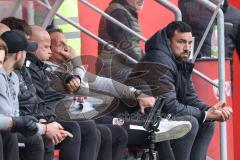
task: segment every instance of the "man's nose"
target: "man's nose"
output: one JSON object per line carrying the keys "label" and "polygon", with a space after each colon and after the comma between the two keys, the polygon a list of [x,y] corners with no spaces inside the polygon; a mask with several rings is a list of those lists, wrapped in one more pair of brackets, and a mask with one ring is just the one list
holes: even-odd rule
{"label": "man's nose", "polygon": [[65,52],[69,51],[69,47],[66,45],[64,45],[64,50]]}
{"label": "man's nose", "polygon": [[52,52],[50,48],[48,50],[49,55],[50,54],[52,54]]}
{"label": "man's nose", "polygon": [[190,50],[191,48],[191,44],[186,43],[184,46],[184,50]]}

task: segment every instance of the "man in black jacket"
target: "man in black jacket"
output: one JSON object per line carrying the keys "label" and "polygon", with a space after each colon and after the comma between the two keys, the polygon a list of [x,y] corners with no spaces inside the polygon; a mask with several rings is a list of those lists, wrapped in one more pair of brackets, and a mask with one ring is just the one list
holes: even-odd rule
{"label": "man in black jacket", "polygon": [[169,24],[167,27],[153,35],[147,42],[145,47],[146,51],[146,55],[142,58],[141,62],[147,62],[158,63],[164,65],[169,69],[166,74],[159,78],[164,81],[169,83],[174,86],[174,90],[163,95],[166,97],[165,104],[162,111],[165,113],[170,114],[174,119],[189,120],[192,124],[192,131],[182,138],[172,141],[171,145],[175,159],[185,160],[190,158],[196,160],[205,159],[208,146],[214,131],[214,121],[224,121],[229,119],[232,113],[232,109],[229,107],[225,107],[225,103],[221,101],[211,107],[199,100],[195,92],[191,79],[191,75],[194,65],[188,61],[192,39],[192,31],[190,26],[185,23],[178,21]]}

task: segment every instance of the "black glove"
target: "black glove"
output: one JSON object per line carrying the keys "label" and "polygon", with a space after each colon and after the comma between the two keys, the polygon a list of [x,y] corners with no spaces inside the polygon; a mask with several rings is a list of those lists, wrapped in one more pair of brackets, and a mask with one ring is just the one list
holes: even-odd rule
{"label": "black glove", "polygon": [[72,78],[74,78],[74,76],[68,73],[65,73],[64,76],[64,83],[65,85],[69,83]]}
{"label": "black glove", "polygon": [[37,119],[35,117],[28,115],[27,116],[13,117],[12,116],[13,122],[13,126],[11,130],[13,132],[18,132],[27,137],[30,136],[32,136],[37,133],[38,129],[36,123],[37,123]]}

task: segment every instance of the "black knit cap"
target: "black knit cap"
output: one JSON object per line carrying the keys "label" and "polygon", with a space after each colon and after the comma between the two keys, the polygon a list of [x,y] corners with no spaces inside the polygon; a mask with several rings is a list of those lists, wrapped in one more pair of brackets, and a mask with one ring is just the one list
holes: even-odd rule
{"label": "black knit cap", "polygon": [[16,30],[12,30],[10,31],[4,32],[1,36],[1,37],[6,44],[8,48],[8,53],[16,53],[20,51],[32,52],[36,51],[38,47],[37,43],[28,41],[24,34],[21,32]]}

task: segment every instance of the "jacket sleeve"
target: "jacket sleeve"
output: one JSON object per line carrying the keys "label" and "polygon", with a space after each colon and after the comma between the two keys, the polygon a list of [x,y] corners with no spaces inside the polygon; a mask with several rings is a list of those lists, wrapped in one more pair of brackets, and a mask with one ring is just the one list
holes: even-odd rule
{"label": "jacket sleeve", "polygon": [[186,97],[186,99],[187,105],[194,106],[198,107],[201,111],[205,111],[209,109],[209,106],[199,99],[196,93],[193,85],[192,80],[191,80],[188,87],[188,91]]}
{"label": "jacket sleeve", "polygon": [[[165,98],[165,104],[163,108],[163,112],[166,113],[168,113],[179,116],[187,115],[191,115],[198,119],[199,122],[201,122],[203,121],[205,116],[205,112],[200,110],[200,108],[194,107],[190,105],[180,103],[177,98],[175,88],[174,90],[170,92],[163,95],[163,96],[167,98]],[[168,70],[167,74],[160,78],[161,79],[165,81],[167,81],[173,85],[175,84],[174,81],[174,77],[170,70],[169,72]]]}
{"label": "jacket sleeve", "polygon": [[[134,45],[132,43],[131,34],[130,34],[117,25],[109,21],[106,21],[108,34],[111,36],[111,39],[114,44],[119,45],[122,43],[120,42],[127,42],[130,46]],[[128,27],[131,28],[128,16],[126,12],[120,9],[117,9],[110,14],[110,15],[117,20]],[[129,49],[124,50],[125,53],[131,57],[137,60],[139,60],[138,59],[137,55],[133,49],[133,47],[129,47]],[[117,48],[119,48],[118,46]]]}
{"label": "jacket sleeve", "polygon": [[134,92],[135,90],[130,87],[116,81],[112,79],[98,76],[87,72],[87,76],[89,87],[89,88],[91,91],[100,92],[106,95],[110,95],[117,98],[126,99],[130,99],[135,100],[135,96]]}
{"label": "jacket sleeve", "polygon": [[5,130],[9,129],[8,128],[8,121],[9,117],[1,115],[0,116],[0,131]]}
{"label": "jacket sleeve", "polygon": [[5,77],[4,79],[3,75],[0,75],[0,82],[1,80],[0,87],[0,104],[1,102],[0,109],[0,130],[6,130],[7,128],[8,117],[6,116],[10,116],[11,112],[10,114],[11,108],[12,108],[7,99],[8,95],[7,97],[6,90],[7,92],[6,84],[4,83],[7,83]]}
{"label": "jacket sleeve", "polygon": [[10,92],[8,87],[7,86],[6,82],[7,84],[7,82],[5,78],[3,77],[5,76],[0,75],[0,83],[1,81],[0,86],[0,115],[4,115],[8,116],[14,113],[10,112],[13,110],[12,102],[10,102],[10,98],[9,100],[7,92]]}

